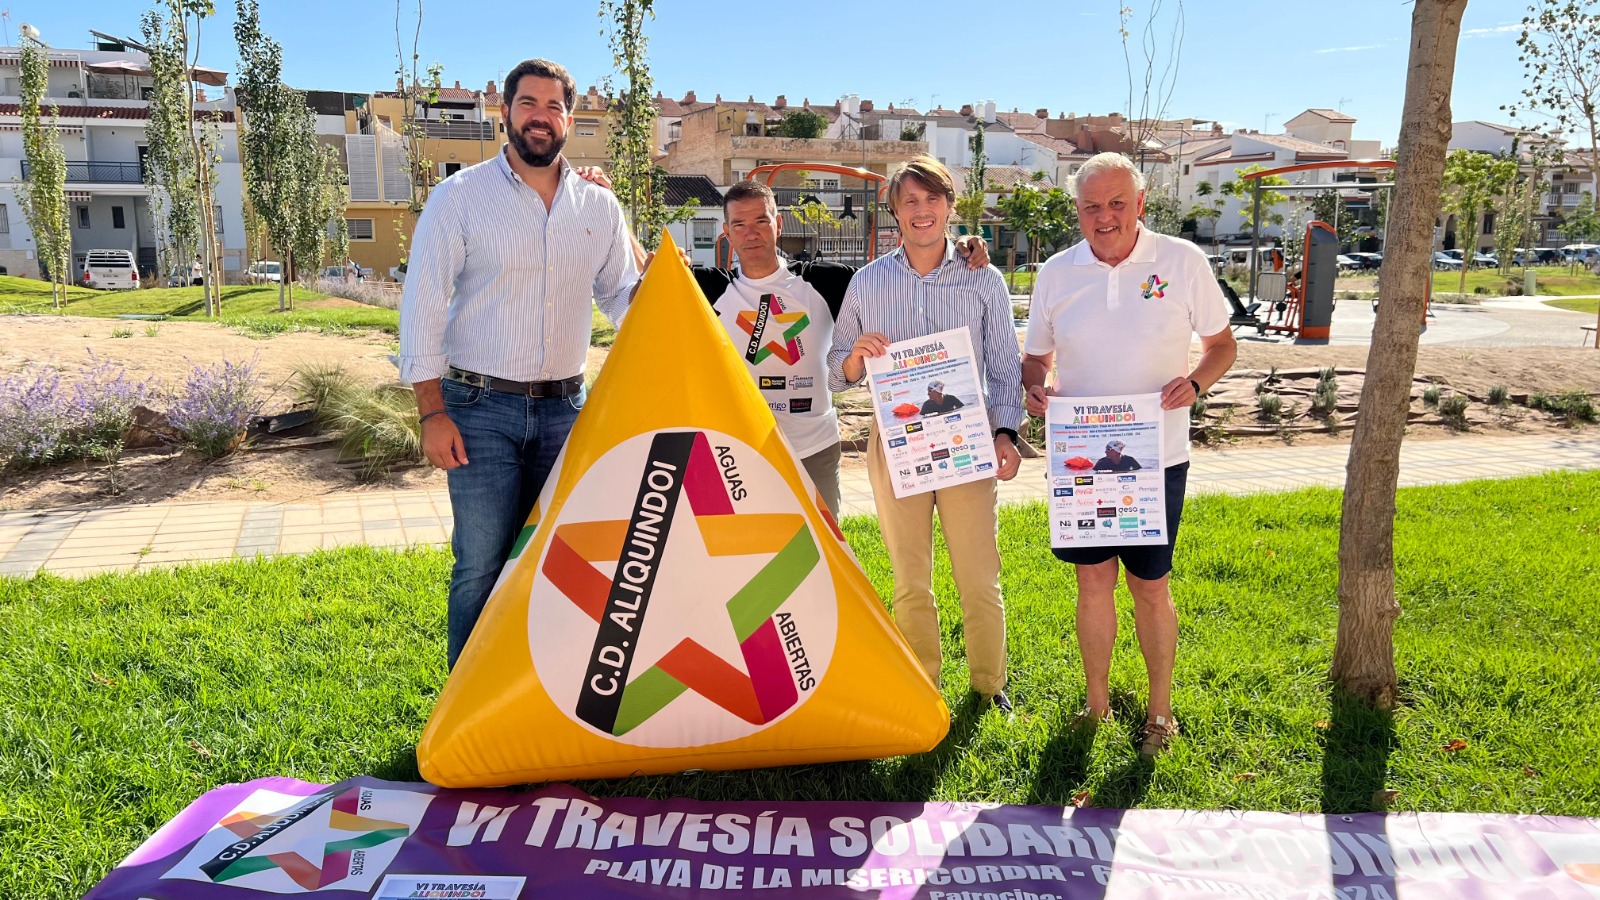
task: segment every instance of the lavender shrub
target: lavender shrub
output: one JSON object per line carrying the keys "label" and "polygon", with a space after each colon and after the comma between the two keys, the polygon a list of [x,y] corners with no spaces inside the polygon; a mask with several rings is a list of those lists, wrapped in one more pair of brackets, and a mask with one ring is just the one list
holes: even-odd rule
{"label": "lavender shrub", "polygon": [[91,355],[73,378],[64,383],[61,371],[50,365],[31,366],[0,380],[0,462],[19,468],[88,456],[105,456],[109,447],[119,448],[137,407],[154,395],[151,383],[129,379],[124,368]]}
{"label": "lavender shrub", "polygon": [[71,434],[82,425],[81,413],[73,404],[61,381],[60,372],[52,366],[29,366],[0,380],[0,462],[19,468],[43,464],[70,456],[72,448]]}
{"label": "lavender shrub", "polygon": [[255,361],[240,363],[223,360],[219,365],[208,367],[195,365],[168,413],[169,422],[185,439],[188,444],[207,458],[221,457],[232,450],[262,403],[257,394],[259,378],[255,371]]}

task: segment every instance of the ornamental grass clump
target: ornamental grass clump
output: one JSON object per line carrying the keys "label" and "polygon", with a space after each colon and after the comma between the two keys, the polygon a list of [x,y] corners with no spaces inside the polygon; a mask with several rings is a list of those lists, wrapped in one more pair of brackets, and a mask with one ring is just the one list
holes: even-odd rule
{"label": "ornamental grass clump", "polygon": [[207,367],[194,365],[182,389],[175,397],[168,415],[170,423],[183,437],[187,444],[207,458],[217,458],[230,452],[238,446],[251,419],[262,405],[258,395],[259,377],[255,371],[255,361],[236,363],[225,359],[218,365]]}

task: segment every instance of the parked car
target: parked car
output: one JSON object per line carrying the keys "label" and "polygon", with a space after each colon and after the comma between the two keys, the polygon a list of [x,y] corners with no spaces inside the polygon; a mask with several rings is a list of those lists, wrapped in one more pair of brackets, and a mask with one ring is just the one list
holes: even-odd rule
{"label": "parked car", "polygon": [[1433,267],[1437,270],[1455,270],[1462,268],[1462,262],[1459,257],[1451,255],[1451,251],[1442,251],[1433,253]]}
{"label": "parked car", "polygon": [[1560,250],[1564,262],[1575,264],[1592,265],[1600,255],[1600,245],[1580,243],[1565,245]]}
{"label": "parked car", "polygon": [[1499,261],[1497,257],[1492,254],[1481,252],[1475,252],[1473,259],[1473,264],[1478,267],[1485,268],[1499,268]]}
{"label": "parked car", "polygon": [[1353,271],[1362,268],[1360,261],[1350,255],[1341,254],[1336,257],[1336,262],[1337,266],[1340,271]]}
{"label": "parked car", "polygon": [[280,283],[282,279],[282,263],[274,261],[259,261],[250,266],[246,274],[246,280],[250,283]]}
{"label": "parked car", "polygon": [[1346,255],[1357,262],[1357,267],[1361,270],[1374,270],[1379,268],[1382,262],[1383,254],[1374,252],[1354,252]]}
{"label": "parked car", "polygon": [[121,290],[136,289],[140,287],[140,278],[132,251],[121,249],[101,249],[87,251],[81,278],[83,285],[87,287],[110,290]]}
{"label": "parked car", "polygon": [[[319,272],[318,278],[324,280],[343,280],[346,275],[346,266],[327,266]],[[374,270],[357,265],[354,272],[355,277],[362,279],[371,278]]]}

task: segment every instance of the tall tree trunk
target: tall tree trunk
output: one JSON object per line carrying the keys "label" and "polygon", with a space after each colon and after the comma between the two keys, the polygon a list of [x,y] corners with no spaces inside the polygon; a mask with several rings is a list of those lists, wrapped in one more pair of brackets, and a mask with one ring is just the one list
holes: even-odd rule
{"label": "tall tree trunk", "polygon": [[1341,523],[1338,584],[1339,620],[1330,678],[1344,693],[1381,708],[1393,707],[1397,689],[1392,628],[1400,610],[1394,592],[1393,532],[1400,451],[1406,424],[1431,261],[1432,230],[1438,208],[1447,145],[1451,135],[1451,92],[1457,44],[1466,0],[1414,0],[1411,45],[1394,192],[1389,218],[1384,267],[1380,271],[1380,303],[1348,462]]}

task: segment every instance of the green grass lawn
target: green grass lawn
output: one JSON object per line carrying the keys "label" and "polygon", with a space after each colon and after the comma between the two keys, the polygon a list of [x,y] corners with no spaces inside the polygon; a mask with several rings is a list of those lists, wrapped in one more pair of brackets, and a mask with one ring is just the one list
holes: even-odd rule
{"label": "green grass lawn", "polygon": [[[1539,294],[1560,296],[1600,294],[1600,278],[1580,268],[1576,270],[1566,266],[1543,266],[1535,268]],[[1523,271],[1519,266],[1505,275],[1494,269],[1471,269],[1467,271],[1465,294],[1478,293],[1477,288],[1484,288],[1487,295],[1496,296],[1508,294],[1507,286],[1514,285],[1520,289],[1523,283]],[[1434,271],[1433,276],[1433,291],[1438,292],[1460,292],[1461,275],[1459,271]]]}
{"label": "green grass lawn", "polygon": [[[296,308],[279,312],[279,288],[274,284],[229,286],[223,288],[221,323],[262,334],[303,329],[334,331],[353,329],[373,329],[394,333],[398,332],[398,311],[331,298],[295,285],[292,291]],[[72,288],[60,314],[76,316],[112,318],[125,314],[155,314],[183,320],[206,320],[202,287],[176,288],[156,288],[117,292]],[[43,314],[54,314],[48,285],[38,281],[0,275],[0,312]]]}
{"label": "green grass lawn", "polygon": [[[1338,493],[1327,491],[1195,500],[1186,517],[1174,591],[1182,622],[1175,703],[1184,731],[1173,752],[1150,765],[1136,756],[1131,726],[1142,720],[1143,671],[1126,602],[1113,669],[1115,721],[1086,743],[1063,727],[1084,698],[1074,634],[1071,570],[1050,557],[1041,507],[1006,508],[1001,520],[1016,719],[985,712],[968,698],[947,559],[937,557],[948,654],[944,683],[955,717],[950,738],[932,753],[883,761],[585,783],[598,794],[760,799],[954,799],[1060,804],[1087,788],[1094,805],[1344,812],[1372,809],[1375,790],[1396,789],[1398,809],[1600,815],[1600,653],[1600,473],[1558,475],[1402,491],[1399,505],[1397,663],[1405,705],[1391,717],[1331,701],[1324,679],[1334,640]],[[209,787],[270,774],[328,782],[360,774],[416,780],[413,747],[444,678],[444,601],[450,556],[442,551],[385,552],[361,549],[89,579],[0,580],[0,697],[0,897],[77,898],[147,835]],[[879,592],[889,593],[891,575],[873,519],[852,519],[845,529]]]}
{"label": "green grass lawn", "polygon": [[1547,305],[1555,307],[1594,315],[1600,312],[1600,298],[1588,298],[1584,299],[1565,299],[1545,301]]}

